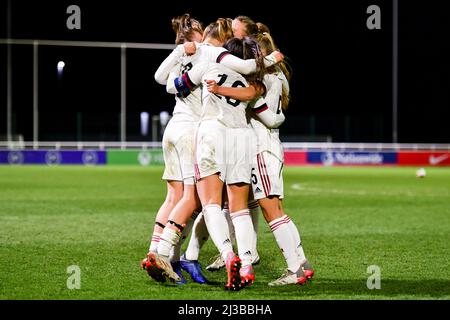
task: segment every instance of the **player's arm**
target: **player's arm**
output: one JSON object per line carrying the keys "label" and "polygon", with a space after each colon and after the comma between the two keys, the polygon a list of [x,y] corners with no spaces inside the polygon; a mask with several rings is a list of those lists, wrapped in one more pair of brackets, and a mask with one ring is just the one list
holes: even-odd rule
{"label": "player's arm", "polygon": [[267,89],[267,93],[265,94],[264,98],[266,102],[271,108],[271,110],[276,111],[276,113],[281,113],[281,99],[283,87],[283,83],[278,76],[274,75],[275,74],[271,74],[264,77],[264,83]]}
{"label": "player's arm", "polygon": [[265,94],[265,86],[262,84],[252,84],[248,87],[233,87],[219,86],[215,80],[205,80],[207,88],[209,92],[223,96],[228,97],[242,101],[250,101],[255,99]]}
{"label": "player's arm", "polygon": [[[233,55],[227,51],[223,51],[219,56],[216,61],[216,62],[220,63],[229,68],[241,74],[247,75],[255,72],[257,67],[255,59],[251,59],[245,60],[239,58]],[[264,58],[265,67],[269,67],[283,60],[284,56],[278,51],[274,51],[269,55]]]}
{"label": "player's arm", "polygon": [[277,128],[284,122],[285,118],[285,117],[281,110],[280,113],[274,113],[269,107],[265,99],[261,97],[258,100],[253,106],[253,110],[258,118],[267,128],[271,129],[273,128]]}
{"label": "player's arm", "polygon": [[207,70],[209,64],[204,62],[196,65],[189,71],[182,74],[181,76],[174,70],[170,73],[168,81],[166,87],[167,93],[178,94],[182,96],[186,96],[200,84],[202,77]]}
{"label": "player's arm", "polygon": [[286,91],[288,95],[290,91],[290,89],[289,82],[286,77],[285,75],[279,67],[277,65],[278,73],[278,74],[282,82],[283,87]]}
{"label": "player's arm", "polygon": [[171,53],[161,64],[155,73],[154,77],[157,82],[162,85],[166,85],[169,77],[169,75],[174,67],[178,64],[180,58],[183,56],[185,49],[183,45],[178,45]]}

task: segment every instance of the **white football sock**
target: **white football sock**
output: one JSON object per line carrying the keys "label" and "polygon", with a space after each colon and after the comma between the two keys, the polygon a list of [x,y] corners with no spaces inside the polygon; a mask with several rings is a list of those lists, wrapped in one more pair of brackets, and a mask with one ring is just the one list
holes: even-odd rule
{"label": "white football sock", "polygon": [[224,215],[227,220],[230,236],[230,238],[232,242],[232,244],[236,244],[236,239],[234,226],[231,219],[228,204],[226,201],[222,210],[222,211]]}
{"label": "white football sock", "polygon": [[179,240],[177,244],[175,244],[170,253],[169,260],[172,262],[179,261],[180,259],[181,252],[181,248],[185,240],[189,235],[190,231],[191,232],[195,217],[199,214],[197,213],[193,213],[194,219],[190,218],[187,222],[181,234],[181,237],[180,242]]}
{"label": "white football sock", "polygon": [[254,243],[254,236],[252,220],[248,209],[244,209],[230,214],[235,230],[237,245],[238,249],[238,253],[242,263],[242,268],[252,264],[253,251]]}
{"label": "white football sock", "polygon": [[284,215],[283,217],[273,220],[269,223],[269,225],[275,237],[277,243],[282,252],[288,266],[288,270],[295,273],[300,267],[300,261],[297,254],[294,240],[291,234],[290,229]]}
{"label": "white football sock", "polygon": [[160,241],[160,239],[161,233],[154,232],[152,236],[149,248],[149,252],[157,252],[158,245]]}
{"label": "white football sock", "polygon": [[170,253],[172,249],[179,241],[181,237],[181,234],[172,229],[165,227],[160,239],[160,241],[158,247],[158,254],[167,257],[169,257]]}
{"label": "white football sock", "polygon": [[216,204],[212,204],[205,206],[203,212],[207,228],[211,238],[225,261],[229,253],[233,251],[232,246],[225,216],[224,216],[220,205]]}
{"label": "white football sock", "polygon": [[208,229],[207,229],[203,213],[202,211],[196,218],[192,228],[192,234],[186,250],[184,255],[187,260],[198,260],[200,251],[202,247],[209,237]]}
{"label": "white football sock", "polygon": [[259,213],[260,213],[258,201],[256,200],[252,200],[248,202],[248,206],[250,211],[250,215],[251,215],[254,233],[254,243],[252,251],[253,257],[255,257],[258,255],[257,248],[257,238],[259,223]]}
{"label": "white football sock", "polygon": [[301,241],[300,233],[299,233],[298,229],[292,220],[286,215],[282,217],[286,220],[289,230],[294,240],[296,247],[296,251],[302,265],[307,260],[304,251]]}

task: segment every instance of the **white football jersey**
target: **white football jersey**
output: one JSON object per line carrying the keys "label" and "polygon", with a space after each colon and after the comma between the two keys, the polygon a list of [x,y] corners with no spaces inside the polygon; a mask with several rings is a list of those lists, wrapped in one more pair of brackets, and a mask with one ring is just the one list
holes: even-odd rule
{"label": "white football jersey", "polygon": [[[235,72],[220,64],[215,63],[201,62],[187,72],[178,77],[172,75],[167,84],[167,92],[182,96],[187,96],[201,84],[202,90],[202,113],[201,118],[206,120],[213,119],[220,121],[224,126],[232,128],[242,128],[249,127],[245,110],[249,104],[248,102],[236,100],[229,97],[225,97],[215,94],[210,93],[203,85],[206,80],[215,80],[218,85],[230,87],[248,87],[247,81],[239,73]],[[263,97],[261,97],[250,104],[257,116],[267,128],[276,128],[283,123],[285,117],[281,112],[277,114],[268,107],[267,102]]]}
{"label": "white football jersey", "polygon": [[[250,125],[255,131],[258,141],[258,153],[265,151],[268,151],[283,160],[281,142],[279,138],[279,129],[269,129],[261,122],[253,111],[249,110],[248,114],[250,119]],[[266,74],[263,81],[266,87],[267,92],[264,98],[267,104],[267,106],[273,113],[282,115],[281,101],[283,81],[279,74]],[[258,100],[254,103],[261,104]],[[255,105],[256,110],[259,108]]]}
{"label": "white football jersey", "polygon": [[[175,98],[176,102],[173,112],[174,119],[185,121],[199,121],[201,117],[202,107],[202,97],[201,99],[202,92],[201,88],[197,87],[192,90],[189,95],[185,96],[179,95],[181,94],[176,94]],[[192,60],[193,56],[184,56],[181,60],[179,65],[177,65],[176,70],[176,76],[180,76],[184,73],[190,70],[193,66]]]}
{"label": "white football jersey", "polygon": [[[155,77],[156,81],[161,84],[167,84],[170,74],[174,73],[176,75],[172,78],[179,76],[193,68],[197,63],[206,62],[222,63],[227,67],[237,72],[244,74],[253,73],[256,69],[256,63],[254,59],[244,60],[234,56],[228,52],[224,47],[216,47],[207,43],[199,43],[197,46],[196,54],[189,56],[185,54],[183,45],[178,45],[172,52],[163,62],[156,72]],[[200,118],[201,92],[198,88],[192,88],[191,94],[185,96],[177,95],[176,102],[174,109],[173,114],[176,119],[192,121],[196,121]],[[265,60],[266,66],[272,66],[275,62],[274,58],[270,54]]]}
{"label": "white football jersey", "polygon": [[[237,100],[211,93],[204,87],[202,94],[203,109],[202,113],[201,120],[208,120],[215,119],[222,123],[225,127],[232,128],[247,128],[248,126],[246,115],[246,109],[249,102]],[[196,70],[192,69],[193,72],[198,72],[198,74],[192,74],[190,79],[195,78],[197,82],[198,77],[201,77],[201,84],[205,83],[205,80],[215,80],[219,86],[232,87],[247,87],[248,83],[243,76],[220,64],[216,63],[208,63]]]}
{"label": "white football jersey", "polygon": [[[222,57],[226,55],[228,51],[222,47],[215,47],[211,45],[202,43],[198,45],[196,53],[193,55],[188,55],[184,54],[180,57],[178,57],[178,63],[172,72],[175,72],[176,76],[180,76],[190,70],[199,63],[204,61],[215,62],[220,61]],[[189,121],[197,121],[201,118],[202,108],[202,91],[200,86],[192,89],[189,95],[184,96],[177,94],[175,99],[176,103],[173,112],[174,120]]]}
{"label": "white football jersey", "polygon": [[[171,77],[177,77],[183,73],[189,61],[186,61],[183,45],[178,45],[160,65],[154,75],[155,79],[159,84],[166,85]],[[201,90],[196,91],[188,97],[182,97],[178,95],[174,98],[176,103],[174,107],[172,121],[198,121],[200,117],[201,107]]]}

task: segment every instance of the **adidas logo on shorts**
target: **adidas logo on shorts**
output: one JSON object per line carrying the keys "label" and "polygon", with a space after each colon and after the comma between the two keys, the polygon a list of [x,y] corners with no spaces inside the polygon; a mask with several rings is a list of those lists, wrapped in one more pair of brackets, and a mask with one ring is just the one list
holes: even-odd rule
{"label": "adidas logo on shorts", "polygon": [[255,193],[259,193],[263,191],[258,187],[255,189]]}

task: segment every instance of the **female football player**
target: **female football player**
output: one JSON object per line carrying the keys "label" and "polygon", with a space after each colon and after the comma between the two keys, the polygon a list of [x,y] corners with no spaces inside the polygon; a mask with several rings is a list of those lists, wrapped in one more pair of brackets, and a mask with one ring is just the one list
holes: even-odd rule
{"label": "female football player", "polygon": [[239,39],[243,39],[244,37],[258,34],[258,27],[256,23],[250,18],[247,16],[239,16],[234,19],[233,20],[232,25],[234,37],[238,38]]}
{"label": "female football player", "polygon": [[[236,290],[241,286],[241,280],[245,283],[251,283],[254,279],[253,271],[251,267],[252,233],[252,224],[247,207],[247,203],[250,180],[251,154],[248,149],[253,145],[247,123],[245,111],[248,104],[240,101],[214,95],[204,89],[202,118],[197,133],[196,165],[197,189],[203,208],[204,217],[211,237],[226,262],[228,280],[225,289]],[[216,79],[219,84],[233,86],[248,87],[247,82],[241,75],[218,63],[203,63],[196,66],[173,81],[168,81],[168,92],[188,96],[196,86],[211,78]],[[226,181],[230,210],[235,228],[240,258],[234,254],[230,239],[226,220],[222,212],[222,190]],[[284,116],[274,114],[264,106],[264,99],[255,108],[262,111],[258,115],[265,124],[270,127],[275,127],[284,121]],[[179,239],[180,224],[167,225],[164,232],[169,243],[175,244]],[[248,48],[246,52],[254,57],[257,51],[257,43],[250,40],[246,44]],[[264,65],[263,56],[259,56],[258,66]],[[241,259],[245,272],[239,272]],[[258,89],[249,87],[250,92]],[[239,39],[232,39],[227,44],[233,41]]]}
{"label": "female football player", "polygon": [[[298,229],[289,217],[285,215],[282,207],[283,189],[283,179],[282,174],[284,154],[278,131],[267,127],[256,117],[252,116],[250,122],[256,134],[258,141],[258,149],[255,161],[255,166],[252,170],[252,183],[254,195],[262,209],[265,218],[271,229],[288,265],[287,271],[279,278],[268,285],[273,285],[303,284],[313,276],[314,272],[305,256]],[[283,88],[283,77],[279,74],[283,72],[289,79],[289,73],[284,63],[281,63],[275,67],[268,68],[269,73],[264,76],[264,83],[271,93],[276,94],[264,96],[269,106],[273,108],[273,112],[281,114],[283,109],[287,108],[289,101],[289,92]],[[230,96],[237,99],[244,97],[238,93],[240,89],[220,87],[212,81],[208,86],[208,90],[213,93]],[[269,33],[264,32],[256,36],[264,56],[276,49]]]}
{"label": "female football player", "polygon": [[[196,54],[189,56],[184,55],[184,50],[183,46],[178,46],[164,62],[155,74],[155,79],[162,84],[167,82],[167,75],[169,70],[175,70],[176,73],[180,68],[177,64],[182,59],[182,71],[186,72],[194,66],[199,61],[216,61],[228,65],[241,72],[250,72],[256,68],[255,61],[239,59],[229,54],[224,48],[216,47],[222,45],[226,40],[232,36],[231,27],[231,20],[227,19],[219,19],[214,23],[209,25],[205,30],[203,37],[204,42],[198,46]],[[166,276],[170,279],[177,281],[179,277],[175,276],[172,268],[168,262],[168,253],[172,248],[174,244],[179,242],[176,236],[184,229],[186,219],[191,217],[193,205],[189,206],[181,200],[171,212],[168,221],[169,226],[165,228],[159,239],[157,254],[153,252],[149,252],[147,259],[144,261],[146,269],[152,277],[158,281],[164,281]],[[184,105],[188,108],[199,110],[201,103],[197,97],[201,90],[197,88],[184,96],[179,94],[177,99],[184,101]],[[190,267],[195,267],[194,273],[198,274],[200,271],[197,261],[185,261],[181,260],[181,267],[190,273],[194,280],[198,282]],[[190,195],[182,198],[188,202],[194,203],[195,194],[191,191],[188,191]],[[280,54],[275,53],[271,56],[271,60],[267,59],[269,65],[275,63]],[[189,143],[184,144],[191,147],[190,154],[192,157],[192,147],[191,143],[193,135],[184,135],[184,140],[189,138]],[[187,190],[191,190],[191,188],[185,188],[185,195]],[[192,162],[184,162],[190,165]]]}
{"label": "female football player", "polygon": [[[191,259],[195,261],[198,260],[200,250],[205,242],[206,242],[209,236],[202,214],[200,214],[195,221],[192,230],[192,235],[182,259]],[[256,35],[258,32],[258,25],[250,17],[241,15],[232,20],[232,29],[234,37],[240,39],[250,35]],[[252,251],[253,255],[252,259],[254,264],[258,264],[260,259],[257,250],[257,234],[259,222],[259,207],[258,203],[251,194],[249,199],[248,206],[252,218],[254,239],[254,247]],[[225,266],[225,262],[219,254],[210,265],[205,268],[210,271],[215,271],[219,270]],[[230,235],[234,244],[235,240],[234,228],[229,216],[229,210],[227,202],[225,202],[223,210],[230,228]]]}
{"label": "female football player", "polygon": [[[167,181],[167,194],[166,199],[158,211],[149,249],[149,252],[157,252],[157,248],[164,228],[167,223],[170,212],[175,208],[177,204],[187,207],[187,210],[191,210],[191,213],[200,208],[200,204],[196,200],[195,193],[193,165],[194,163],[190,146],[193,144],[193,138],[196,125],[200,118],[199,110],[190,107],[183,99],[176,97],[176,103],[174,108],[173,115],[166,128],[163,137],[163,152],[165,163],[165,167],[163,179]],[[176,35],[176,44],[181,45],[176,48],[180,51],[184,51],[182,44],[194,41],[201,41],[203,34],[203,28],[200,22],[190,17],[188,13],[172,19],[172,27]],[[180,244],[173,249],[171,258],[172,266],[179,276],[180,283],[186,282],[181,273],[179,260],[181,241]],[[142,267],[148,271],[151,276],[153,275],[152,270],[149,266],[148,257],[142,261]],[[167,62],[165,61],[156,73],[156,77],[159,77],[162,82],[164,81],[161,74]],[[200,99],[200,96],[193,94],[190,99]],[[186,237],[189,228],[185,228],[183,238]],[[206,282],[205,278],[199,277],[199,282]],[[194,105],[195,101],[189,104]]]}

